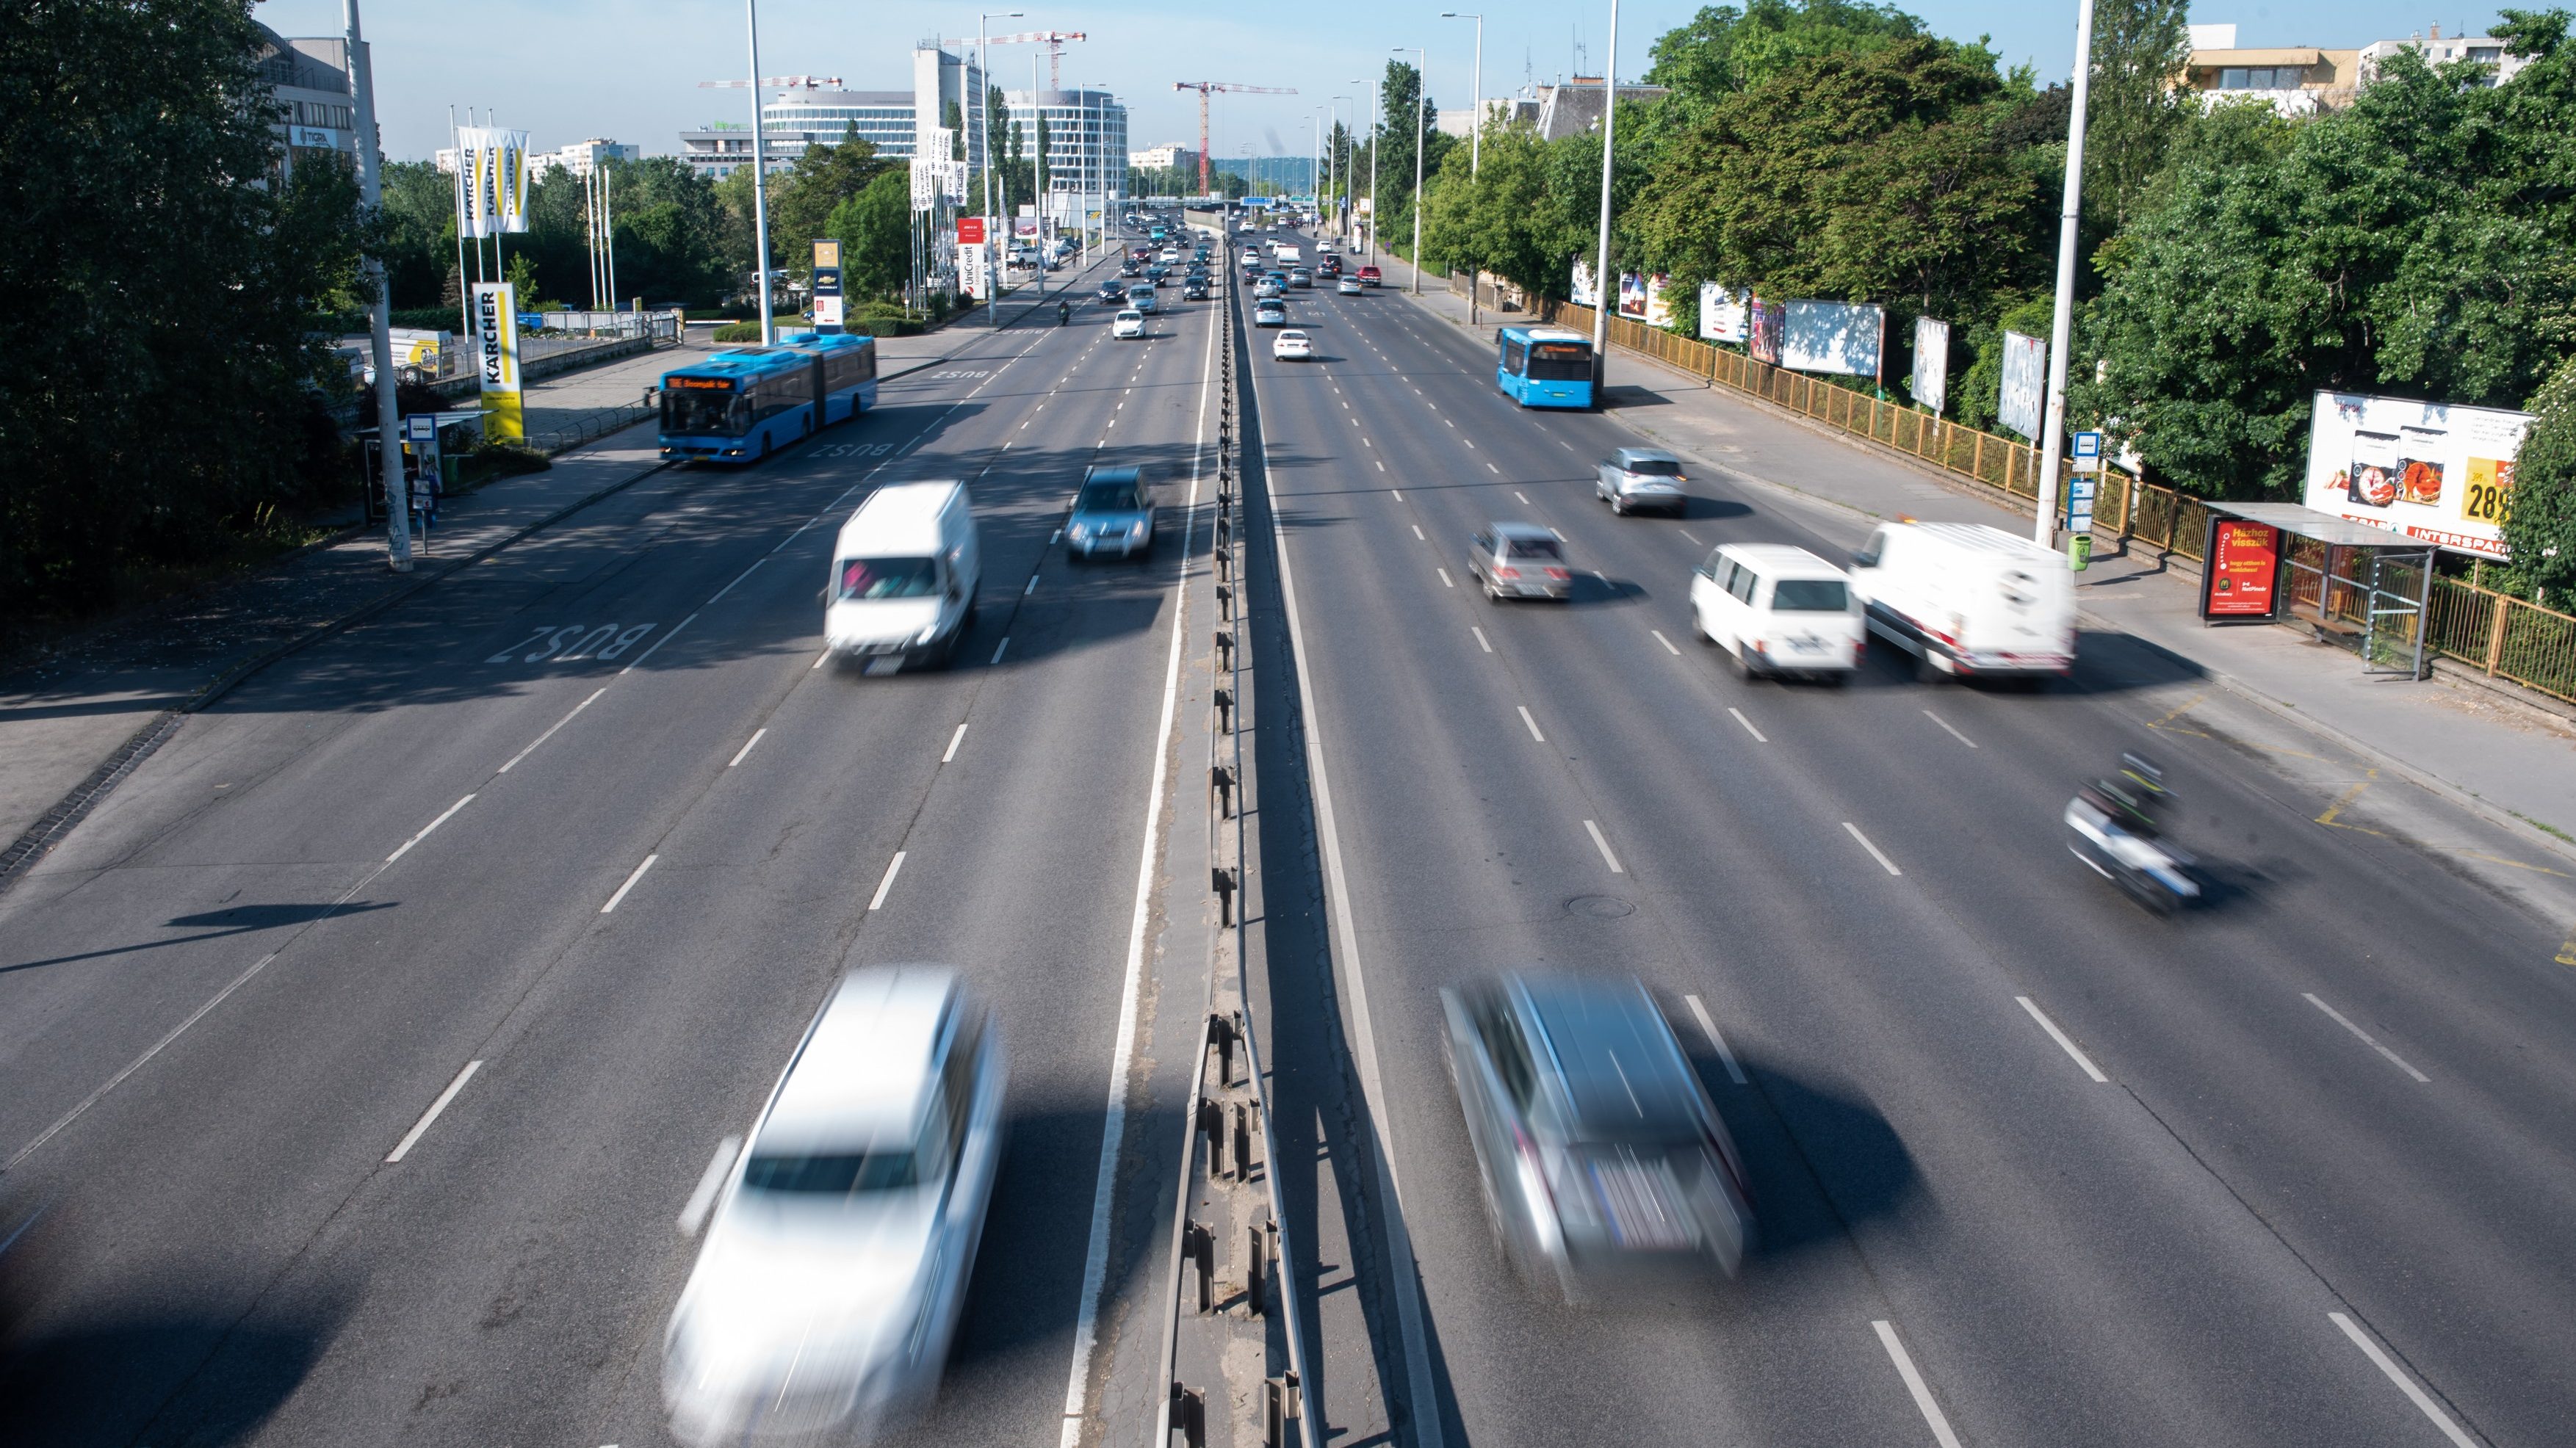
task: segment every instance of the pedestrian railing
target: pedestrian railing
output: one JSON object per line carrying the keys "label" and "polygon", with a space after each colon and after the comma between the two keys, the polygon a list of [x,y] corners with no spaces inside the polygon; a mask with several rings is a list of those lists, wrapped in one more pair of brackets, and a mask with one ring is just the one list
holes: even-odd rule
{"label": "pedestrian railing", "polygon": [[[1616,315],[1607,324],[1610,343],[1907,454],[1933,467],[1994,489],[2022,506],[2032,506],[2037,490],[2040,449],[2029,443],[1957,424],[1929,413]],[[2567,702],[2576,702],[2576,617],[2471,582],[2436,576],[2425,623],[2427,650]],[[2149,543],[2165,554],[2201,561],[2210,511],[2201,499],[2106,469],[2097,491],[2094,532],[2114,541]],[[2325,587],[2317,598],[2300,600],[2323,619],[2359,625],[2364,605]],[[1594,324],[1594,309],[1542,300],[1537,315],[1550,324],[1588,332]]]}

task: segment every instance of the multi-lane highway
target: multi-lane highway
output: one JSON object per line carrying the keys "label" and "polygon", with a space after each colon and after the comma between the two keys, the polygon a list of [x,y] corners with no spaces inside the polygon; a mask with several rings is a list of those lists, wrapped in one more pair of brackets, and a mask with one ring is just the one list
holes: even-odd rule
{"label": "multi-lane highway", "polygon": [[[1496,391],[1488,346],[1387,289],[1356,298],[1292,289],[1288,322],[1318,339],[1317,360],[1278,362],[1250,328],[1255,424],[1328,783],[1337,998],[1360,1084],[1380,1111],[1428,1308],[1423,1349],[1448,1442],[2311,1444],[2558,1441],[2576,1414],[2576,1252],[2562,1226],[2576,1176],[2566,1125],[2576,1101],[2576,1004],[2551,926],[2455,863],[2383,832],[2320,827],[2321,799],[2251,746],[2185,720],[2171,663],[2119,636],[2088,634],[2075,678],[2037,693],[1918,685],[1882,656],[1847,690],[1742,681],[1692,635],[1685,599],[1692,566],[1723,541],[1797,542],[1841,563],[1860,534],[1703,471],[1683,520],[1615,519],[1592,498],[1592,465],[1634,435],[1602,415],[1521,412]],[[1643,979],[1663,999],[1748,1157],[1766,1243],[1738,1284],[1625,1316],[1548,1305],[1507,1275],[1493,1246],[1439,1042],[1438,988],[1522,966]],[[2217,909],[2169,923],[2148,918],[2068,856],[2058,811],[2126,747],[2164,760],[2189,807],[2182,832],[2223,884]],[[1492,519],[1542,523],[1565,538],[1580,587],[1565,607],[1489,603],[1462,569],[1469,532]],[[1377,1370],[1400,1393],[1408,1376],[1400,1322],[1383,1313]],[[1263,698],[1290,685],[1275,657]]]}
{"label": "multi-lane highway", "polygon": [[[1055,1443],[1070,1406],[1099,1412],[1085,1273],[1119,1298],[1140,1268],[1093,1227],[1111,1082],[1150,1072],[1156,884],[1146,833],[1176,682],[1175,590],[1200,442],[1214,440],[1214,306],[1167,308],[1147,341],[1110,342],[1102,308],[1059,330],[1051,304],[1023,327],[954,331],[951,361],[885,385],[878,409],[747,471],[668,467],[377,621],[266,670],[167,744],[0,906],[0,1183],[13,1226],[41,1206],[42,1254],[10,1258],[33,1305],[0,1411],[0,1440],[57,1445],[151,1442],[636,1444],[661,1441],[660,1336],[695,1245],[676,1225],[723,1142],[744,1131],[833,976],[846,966],[915,959],[956,963],[995,1010],[1014,1062],[1007,1155],[945,1398],[923,1442]],[[986,555],[981,618],[950,672],[863,679],[817,664],[833,526],[881,481],[969,478]],[[1051,541],[1085,464],[1144,463],[1158,472],[1163,545],[1141,566],[1070,567]]]}

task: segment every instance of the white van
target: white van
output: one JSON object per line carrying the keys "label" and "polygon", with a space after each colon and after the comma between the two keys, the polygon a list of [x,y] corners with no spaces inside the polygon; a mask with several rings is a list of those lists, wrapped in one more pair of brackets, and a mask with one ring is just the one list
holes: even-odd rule
{"label": "white van", "polygon": [[1281,244],[1274,247],[1273,258],[1274,264],[1281,268],[1293,267],[1302,264],[1301,248],[1295,245]]}
{"label": "white van", "polygon": [[1852,583],[1872,632],[1915,657],[1924,676],[2033,678],[2070,673],[2075,653],[2076,611],[2068,559],[2026,538],[1985,525],[1900,521],[1880,526],[1853,558]]}
{"label": "white van", "polygon": [[889,485],[872,492],[839,530],[824,598],[826,647],[837,661],[860,664],[868,674],[889,673],[911,665],[944,666],[976,617],[980,576],[980,546],[965,483],[950,480]]}
{"label": "white van", "polygon": [[1728,651],[1747,678],[1757,674],[1806,674],[1845,684],[1866,650],[1861,614],[1843,571],[1804,549],[1788,545],[1728,544],[1715,548],[1695,572],[1690,589],[1693,632]]}

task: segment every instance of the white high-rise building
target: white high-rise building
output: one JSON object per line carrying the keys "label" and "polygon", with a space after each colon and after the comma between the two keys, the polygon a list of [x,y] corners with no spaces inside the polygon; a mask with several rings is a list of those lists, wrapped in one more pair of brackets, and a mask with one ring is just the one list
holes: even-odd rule
{"label": "white high-rise building", "polygon": [[[1037,91],[1033,107],[1030,91],[1004,92],[1011,129],[1016,134],[1023,163],[1037,156],[1037,118],[1044,118],[1047,143],[1047,188],[1050,192],[1123,196],[1129,155],[1126,108],[1108,91],[1087,89]],[[1007,138],[997,138],[996,163],[1006,154],[1010,143]]]}

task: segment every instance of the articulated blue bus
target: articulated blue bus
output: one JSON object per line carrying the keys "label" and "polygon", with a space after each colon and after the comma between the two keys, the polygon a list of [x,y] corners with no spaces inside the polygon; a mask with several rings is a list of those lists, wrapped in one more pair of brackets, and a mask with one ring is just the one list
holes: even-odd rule
{"label": "articulated blue bus", "polygon": [[1522,406],[1587,409],[1593,404],[1593,348],[1588,336],[1565,329],[1537,326],[1514,326],[1499,329],[1498,386]]}
{"label": "articulated blue bus", "polygon": [[660,446],[663,457],[741,463],[757,462],[774,450],[875,405],[877,393],[877,348],[871,335],[809,335],[772,347],[751,346],[722,352],[665,374],[661,386]]}

